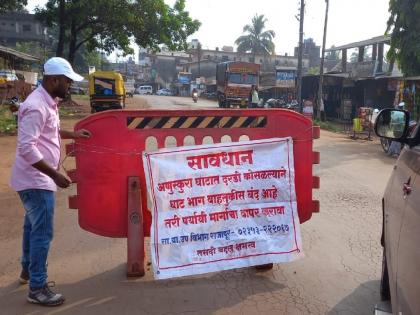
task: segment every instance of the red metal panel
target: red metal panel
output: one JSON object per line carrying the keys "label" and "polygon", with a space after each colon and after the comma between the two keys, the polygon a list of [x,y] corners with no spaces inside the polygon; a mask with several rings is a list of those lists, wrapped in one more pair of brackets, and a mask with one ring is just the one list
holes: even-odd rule
{"label": "red metal panel", "polygon": [[320,202],[318,200],[314,200],[313,203],[312,211],[315,213],[318,213],[320,209]]}
{"label": "red metal panel", "polygon": [[72,209],[78,209],[78,197],[77,195],[73,195],[68,198],[69,204],[69,208]]}
{"label": "red metal panel", "polygon": [[320,137],[320,127],[318,126],[313,126],[313,139],[319,139]]}
{"label": "red metal panel", "polygon": [[320,162],[320,152],[314,151],[313,154],[313,164],[319,164]]}
{"label": "red metal panel", "polygon": [[320,178],[317,176],[313,176],[313,186],[311,186],[315,189],[319,189],[320,187]]}
{"label": "red metal panel", "polygon": [[75,147],[74,143],[70,143],[65,145],[65,149],[66,155],[70,156],[74,156]]}
{"label": "red metal panel", "polygon": [[127,247],[127,276],[134,277],[142,276],[145,274],[144,265],[144,243],[143,222],[143,218],[141,206],[141,198],[140,181],[138,177],[128,177],[128,208],[127,219],[128,224]]}
{"label": "red metal panel", "polygon": [[[159,148],[163,147],[167,136],[175,137],[178,146],[182,145],[186,136],[193,136],[196,144],[201,144],[205,136],[211,136],[215,143],[221,142],[223,136],[228,135],[234,143],[245,134],[251,140],[290,136],[294,138],[295,179],[299,217],[301,223],[310,219],[313,211],[318,211],[312,198],[313,181],[312,172],[314,154],[312,150],[313,138],[319,135],[319,129],[312,126],[312,122],[300,114],[292,111],[280,109],[216,109],[212,110],[146,110],[128,111],[122,110],[101,112],[90,116],[81,121],[75,126],[75,130],[85,128],[92,132],[91,139],[77,139],[75,146],[77,189],[77,204],[79,211],[79,224],[83,229],[101,235],[112,237],[127,237],[127,207],[128,177],[140,177],[141,199],[145,236],[150,235],[151,214],[147,207],[146,186],[141,154],[145,149],[147,137],[154,137]],[[245,127],[252,117],[259,117],[256,121]],[[166,128],[175,120],[179,121],[171,128]],[[231,124],[236,119],[238,125]],[[213,117],[206,120],[202,117]]]}
{"label": "red metal panel", "polygon": [[77,170],[73,169],[71,170],[67,170],[67,174],[69,178],[70,178],[73,183],[77,183]]}

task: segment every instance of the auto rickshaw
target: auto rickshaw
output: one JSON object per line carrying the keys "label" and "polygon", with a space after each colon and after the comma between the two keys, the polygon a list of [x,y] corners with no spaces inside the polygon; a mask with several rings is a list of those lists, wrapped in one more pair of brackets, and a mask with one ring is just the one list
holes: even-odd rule
{"label": "auto rickshaw", "polygon": [[96,71],[89,75],[89,88],[91,112],[93,113],[110,109],[120,109],[125,108],[125,99],[126,95],[123,78],[122,78],[121,74],[114,71]]}

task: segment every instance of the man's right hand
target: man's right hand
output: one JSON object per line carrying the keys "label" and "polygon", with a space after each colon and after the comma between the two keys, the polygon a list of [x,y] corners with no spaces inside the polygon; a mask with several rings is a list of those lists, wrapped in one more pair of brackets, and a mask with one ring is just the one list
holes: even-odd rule
{"label": "man's right hand", "polygon": [[43,160],[41,160],[31,165],[41,172],[45,174],[51,178],[59,188],[67,188],[71,184],[71,180],[65,175],[59,172],[55,169],[51,167],[48,163]]}
{"label": "man's right hand", "polygon": [[71,180],[66,176],[65,175],[58,172],[57,172],[53,178],[54,181],[57,186],[61,188],[67,188],[71,184]]}

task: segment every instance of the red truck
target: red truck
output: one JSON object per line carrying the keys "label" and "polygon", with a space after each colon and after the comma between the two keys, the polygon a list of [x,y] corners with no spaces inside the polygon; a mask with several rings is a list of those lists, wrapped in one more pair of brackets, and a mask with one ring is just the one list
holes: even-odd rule
{"label": "red truck", "polygon": [[258,87],[260,66],[259,64],[243,62],[225,62],[217,64],[216,74],[217,92],[219,107],[224,108],[229,108],[232,106],[237,105],[240,107],[247,107],[252,84]]}

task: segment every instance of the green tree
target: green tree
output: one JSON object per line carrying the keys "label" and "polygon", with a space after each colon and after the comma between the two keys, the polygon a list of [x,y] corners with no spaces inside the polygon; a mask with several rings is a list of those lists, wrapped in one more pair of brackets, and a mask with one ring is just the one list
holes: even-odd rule
{"label": "green tree", "polygon": [[[76,52],[73,64],[75,70],[80,73],[86,73],[88,70],[88,66],[95,66],[97,70],[107,67],[109,63],[106,59],[105,61],[97,49],[91,50],[93,51],[88,51],[86,45],[82,45]],[[42,59],[47,59],[51,57],[56,56],[56,52],[59,40],[59,26],[56,26],[49,29],[48,33],[50,38],[50,44],[47,46],[48,50],[44,51],[45,55]],[[16,45],[22,48],[17,50],[28,53],[36,51],[25,43],[22,45]],[[68,55],[68,45],[65,47],[63,47],[63,55]]]}
{"label": "green tree", "polygon": [[[358,61],[358,59],[359,53],[355,51],[350,55],[350,62],[355,63],[359,62]],[[363,53],[363,61],[367,61],[372,57],[370,53],[365,49]]]}
{"label": "green tree", "polygon": [[122,50],[126,54],[131,54],[133,51],[130,45],[132,39],[140,46],[158,50],[160,45],[164,44],[171,49],[185,49],[187,44],[187,37],[195,32],[200,27],[200,22],[192,19],[185,10],[185,0],[177,0],[172,8],[163,1],[165,0],[48,0],[45,7],[37,10],[37,17],[49,26],[59,28],[56,56],[64,56],[65,51],[68,51],[68,60],[73,63],[77,50],[85,45],[88,51],[99,49],[109,53],[116,49]]}
{"label": "green tree", "polygon": [[1,0],[0,3],[0,14],[10,11],[22,10],[27,4],[27,0]]}
{"label": "green tree", "polygon": [[95,50],[91,51],[87,51],[85,47],[83,46],[82,48],[77,51],[74,62],[74,67],[77,72],[82,73],[86,73],[88,69],[89,66],[93,66],[98,70],[104,70],[108,68],[109,62],[105,59],[103,59],[99,51]]}
{"label": "green tree", "polygon": [[403,73],[407,76],[416,75],[420,74],[420,25],[419,21],[420,11],[420,0],[389,0],[389,8],[390,16],[388,20],[386,34],[391,34],[391,41],[390,48],[388,52],[388,58],[390,62],[396,59]]}
{"label": "green tree", "polygon": [[319,75],[320,73],[320,67],[316,66],[314,67],[310,67],[308,70],[308,74],[313,75]]}
{"label": "green tree", "polygon": [[43,61],[51,56],[51,53],[49,48],[45,45],[39,42],[31,41],[23,41],[21,42],[16,42],[16,46],[15,48],[16,50],[36,57]]}
{"label": "green tree", "polygon": [[269,55],[275,53],[275,44],[272,42],[275,36],[275,32],[271,30],[264,31],[267,20],[263,15],[255,15],[252,19],[252,23],[244,26],[243,32],[248,34],[239,37],[235,42],[236,45],[238,45],[238,52],[251,52],[255,58],[256,54]]}

